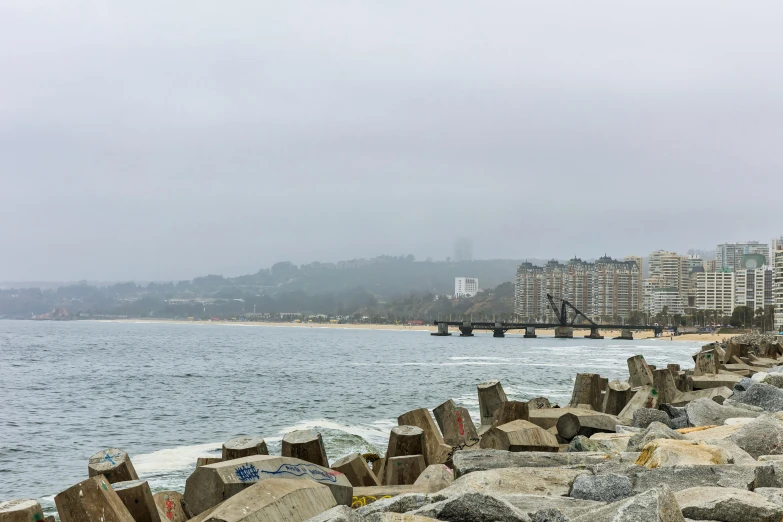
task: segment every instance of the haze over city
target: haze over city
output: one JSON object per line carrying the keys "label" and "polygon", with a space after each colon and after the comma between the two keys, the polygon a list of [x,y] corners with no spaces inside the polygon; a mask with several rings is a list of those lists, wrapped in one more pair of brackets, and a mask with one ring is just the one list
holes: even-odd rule
{"label": "haze over city", "polygon": [[127,3],[9,1],[0,3],[0,246],[0,281],[179,280],[211,273],[240,276],[285,259],[299,263],[412,253],[419,259],[450,257],[455,236],[472,237],[476,257],[518,259],[645,255],[654,250],[710,249],[721,242],[771,238],[780,234],[782,76],[777,59],[783,42],[778,26],[783,7],[777,2],[665,2],[468,3],[464,2],[329,3],[189,2],[186,6],[146,1]]}

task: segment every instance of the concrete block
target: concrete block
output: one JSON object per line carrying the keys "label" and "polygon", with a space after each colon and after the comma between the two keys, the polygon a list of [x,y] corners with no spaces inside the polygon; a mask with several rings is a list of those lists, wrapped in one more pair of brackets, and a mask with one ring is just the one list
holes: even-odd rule
{"label": "concrete block", "polygon": [[569,339],[573,338],[573,334],[574,330],[572,327],[564,326],[557,326],[554,330],[554,334],[555,338],[565,338]]}
{"label": "concrete block", "polygon": [[346,476],[339,472],[291,457],[283,457],[258,455],[213,464],[197,468],[186,481],[184,499],[186,507],[193,515],[197,515],[240,492],[256,483],[270,479],[281,479],[313,480],[329,487],[338,504],[349,505],[353,488]]}
{"label": "concrete block", "polygon": [[480,414],[481,418],[480,421],[482,425],[491,425],[495,413],[507,400],[506,395],[499,381],[493,380],[477,384]]}
{"label": "concrete block", "polygon": [[219,457],[199,457],[197,460],[196,467],[217,463],[223,461],[223,459]]}
{"label": "concrete block", "polygon": [[433,410],[434,417],[442,433],[445,443],[451,446],[457,446],[468,443],[478,437],[477,432],[467,408],[457,406],[452,399],[449,400],[440,405]]}
{"label": "concrete block", "polygon": [[645,445],[635,465],[653,468],[692,465],[704,465],[727,464],[729,459],[725,449],[721,447],[688,440],[664,439],[656,439]]}
{"label": "concrete block", "polygon": [[101,475],[105,476],[110,483],[138,480],[138,476],[127,453],[117,448],[109,448],[96,453],[89,459],[88,466],[88,476],[91,477]]}
{"label": "concrete block", "polygon": [[363,487],[380,486],[380,483],[364,458],[358,453],[353,453],[338,460],[332,465],[331,469],[343,473],[349,481],[355,487]]}
{"label": "concrete block", "polygon": [[427,467],[419,476],[413,484],[427,486],[431,492],[439,491],[451,485],[454,481],[453,470],[442,464],[434,464]]}
{"label": "concrete block", "polygon": [[257,483],[226,500],[207,518],[207,522],[302,522],[336,506],[335,500],[328,488],[315,482],[287,479],[275,479]]}
{"label": "concrete block", "polygon": [[585,404],[590,406],[593,410],[600,411],[602,406],[601,383],[601,379],[600,375],[593,373],[577,373],[570,403],[570,407],[577,407]]}
{"label": "concrete block", "polygon": [[633,395],[618,416],[621,419],[632,419],[635,411],[640,408],[645,408],[656,409],[659,403],[657,390],[652,386],[642,386],[635,390],[632,389]]}
{"label": "concrete block", "polygon": [[667,368],[663,368],[661,369],[656,369],[653,373],[653,386],[657,391],[659,404],[671,404],[679,394],[672,372]]}
{"label": "concrete block", "polygon": [[250,436],[239,436],[231,439],[223,444],[222,449],[222,460],[228,460],[255,455],[269,455],[265,441],[262,437]]}
{"label": "concrete block", "polygon": [[555,452],[559,451],[559,443],[554,435],[530,422],[522,420],[518,420],[499,426],[493,427],[483,435],[480,445],[481,449],[490,449],[505,450],[513,452],[530,451],[550,451]]}
{"label": "concrete block", "polygon": [[688,378],[690,385],[693,390],[700,390],[710,388],[726,387],[731,388],[742,380],[742,376],[731,374],[724,374],[720,373],[715,375],[694,375]]}
{"label": "concrete block", "polygon": [[161,515],[162,522],[186,522],[191,518],[185,509],[184,498],[181,493],[173,491],[164,491],[153,494],[153,500]]}
{"label": "concrete block", "polygon": [[424,471],[426,467],[425,460],[423,455],[408,455],[388,458],[385,466],[384,485],[394,486],[395,485],[412,485],[416,480]]}
{"label": "concrete block", "polygon": [[386,458],[411,455],[424,455],[424,430],[416,426],[401,425],[392,428],[388,445],[387,450]]}
{"label": "concrete block", "polygon": [[327,467],[329,466],[321,434],[312,430],[299,430],[288,433],[283,437],[281,455],[285,457],[290,457],[303,460],[320,466]]}
{"label": "concrete block", "polygon": [[426,465],[435,464],[444,464],[448,462],[452,451],[452,447],[446,444],[432,417],[427,409],[422,408],[405,413],[398,417],[398,425],[415,426],[421,428],[424,432],[424,454]]}
{"label": "concrete block", "polygon": [[41,506],[36,500],[28,499],[16,499],[14,500],[0,502],[0,522],[44,522],[44,517]]}
{"label": "concrete block", "polygon": [[137,481],[127,481],[112,484],[112,487],[133,518],[137,522],[161,522],[157,506],[154,500],[147,481],[135,480]]}
{"label": "concrete block", "polygon": [[506,401],[501,407],[495,411],[492,424],[494,426],[505,424],[517,420],[529,420],[529,403],[520,401]]}
{"label": "concrete block", "polygon": [[107,478],[101,474],[76,484],[55,496],[55,502],[59,517],[61,522],[135,522],[133,518],[116,493],[112,488]]}
{"label": "concrete block", "polygon": [[529,409],[529,422],[530,422],[546,430],[555,427],[560,417],[568,413],[574,413],[595,414],[596,412],[590,409],[580,408],[568,408],[557,408]]}
{"label": "concrete block", "polygon": [[607,414],[613,415],[617,415],[622,411],[631,395],[630,385],[625,381],[616,380],[608,382],[604,393],[601,411]]}
{"label": "concrete block", "polygon": [[698,376],[710,374],[717,374],[719,369],[719,362],[715,350],[708,350],[706,351],[701,351],[694,356],[695,360],[694,375]]}
{"label": "concrete block", "polygon": [[632,388],[643,386],[653,386],[653,376],[648,364],[642,355],[636,355],[627,359],[627,364],[629,371],[629,383]]}
{"label": "concrete block", "polygon": [[594,412],[591,414],[578,412],[576,413],[567,413],[559,418],[556,426],[558,434],[564,439],[569,441],[573,438],[578,435],[589,437],[596,433],[615,433],[618,422],[617,418],[611,415]]}

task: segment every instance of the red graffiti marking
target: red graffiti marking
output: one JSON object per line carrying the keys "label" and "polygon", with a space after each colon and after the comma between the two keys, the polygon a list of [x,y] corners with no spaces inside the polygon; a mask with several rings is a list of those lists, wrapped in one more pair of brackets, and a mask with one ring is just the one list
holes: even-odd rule
{"label": "red graffiti marking", "polygon": [[165,514],[168,519],[173,520],[174,516],[173,509],[174,509],[174,505],[173,501],[169,500],[166,500],[165,503],[166,508],[166,512]]}
{"label": "red graffiti marking", "polygon": [[463,421],[460,412],[457,412],[456,415],[457,422],[459,427],[459,432],[461,436],[465,436],[465,433],[463,425]]}

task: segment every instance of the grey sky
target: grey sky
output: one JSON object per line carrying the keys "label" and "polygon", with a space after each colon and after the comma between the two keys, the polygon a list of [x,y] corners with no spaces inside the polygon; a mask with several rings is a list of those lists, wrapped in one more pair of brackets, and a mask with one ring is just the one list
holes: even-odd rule
{"label": "grey sky", "polygon": [[655,249],[712,248],[722,241],[769,238],[783,233],[782,200],[783,48],[783,3],[770,1],[543,2],[375,1],[350,2],[70,1],[3,0],[0,4],[0,280],[182,279],[213,272],[237,276],[285,259],[299,263],[389,254],[445,258],[457,236],[473,237],[477,258],[642,256]]}

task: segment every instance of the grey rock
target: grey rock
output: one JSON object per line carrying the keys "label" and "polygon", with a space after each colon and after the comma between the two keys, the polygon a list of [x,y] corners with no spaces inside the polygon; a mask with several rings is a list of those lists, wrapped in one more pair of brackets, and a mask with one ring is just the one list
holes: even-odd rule
{"label": "grey rock", "polygon": [[774,461],[770,461],[756,467],[754,483],[752,489],[761,488],[778,488],[783,487],[783,462]]}
{"label": "grey rock", "polygon": [[724,403],[725,406],[729,406],[755,412],[763,413],[765,411],[761,408],[756,406],[737,402],[733,397],[732,399],[727,399]]}
{"label": "grey rock", "polygon": [[731,436],[731,440],[755,459],[762,455],[768,455],[783,454],[783,422],[771,415],[763,415],[743,425],[735,434]]}
{"label": "grey rock", "polygon": [[754,381],[749,377],[744,377],[739,382],[735,384],[733,388],[735,392],[743,392],[747,391],[750,386],[754,384]]}
{"label": "grey rock", "polygon": [[633,412],[633,427],[646,428],[653,422],[658,422],[668,426],[669,425],[670,417],[664,412],[656,409],[646,408],[639,408]]}
{"label": "grey rock", "polygon": [[693,465],[650,469],[634,465],[626,465],[625,469],[616,468],[613,472],[627,476],[631,481],[634,493],[640,493],[661,484],[667,484],[673,491],[677,491],[698,486],[730,487],[748,490],[753,489],[756,478],[756,471],[757,465]]}
{"label": "grey rock", "polygon": [[690,403],[685,407],[691,426],[723,425],[727,419],[731,418],[746,417],[755,417],[759,414],[746,409],[717,404],[713,401],[709,399],[698,399]]}
{"label": "grey rock", "polygon": [[569,520],[563,513],[556,509],[547,509],[545,510],[540,510],[536,512],[529,514],[531,522],[569,522]]}
{"label": "grey rock", "polygon": [[438,520],[454,522],[511,522],[530,521],[528,515],[518,509],[505,500],[482,493],[464,493],[433,504],[425,506],[409,514],[433,518]]}
{"label": "grey rock", "polygon": [[606,453],[584,452],[564,453],[544,452],[510,452],[502,450],[497,450],[481,449],[483,450],[461,451],[456,452],[453,459],[455,479],[473,472],[493,469],[525,467],[531,468],[538,467],[583,466],[605,462],[612,457]]}
{"label": "grey rock", "polygon": [[643,431],[643,429],[642,428],[638,428],[631,426],[627,426],[618,424],[615,428],[617,434],[618,433],[638,433]]}
{"label": "grey rock", "polygon": [[683,440],[686,438],[681,434],[676,432],[664,424],[658,422],[654,422],[643,432],[635,435],[630,438],[628,446],[628,451],[641,451],[646,444],[651,441],[657,439],[672,439]]}
{"label": "grey rock", "polygon": [[610,453],[614,453],[618,450],[613,446],[601,440],[596,440],[580,435],[576,435],[570,442],[565,452],[589,452]]}
{"label": "grey rock", "polygon": [[362,522],[364,521],[363,517],[347,506],[340,505],[333,508],[307,520],[306,522]]}
{"label": "grey rock", "polygon": [[757,461],[761,462],[774,461],[783,460],[783,455],[762,455],[757,458]]}
{"label": "grey rock", "polygon": [[682,416],[674,418],[669,421],[668,425],[674,430],[690,427],[690,422],[686,414]]}
{"label": "grey rock", "polygon": [[731,488],[705,487],[696,487],[677,492],[675,496],[683,515],[698,520],[712,519],[727,522],[779,522],[783,516],[783,506],[776,505],[769,501],[762,495],[749,491]]}
{"label": "grey rock", "polygon": [[779,506],[783,506],[783,488],[771,487],[760,487],[755,489],[754,488],[754,492],[762,496],[770,502]]}
{"label": "grey rock", "polygon": [[760,382],[774,386],[777,388],[783,388],[783,374],[779,373],[770,373]]}
{"label": "grey rock", "polygon": [[702,441],[706,444],[720,447],[724,449],[728,456],[728,463],[733,464],[756,465],[757,463],[754,457],[749,454],[729,438],[723,438]]}
{"label": "grey rock", "polygon": [[673,492],[667,485],[661,485],[655,488],[586,513],[574,518],[571,522],[685,522]]}
{"label": "grey rock", "polygon": [[441,495],[447,497],[465,493],[478,492],[499,496],[518,494],[525,495],[546,495],[563,496],[568,495],[574,481],[578,476],[591,473],[587,470],[558,467],[551,468],[511,468],[488,470],[471,473],[459,478],[450,486],[437,493]]}
{"label": "grey rock", "polygon": [[766,411],[771,412],[775,412],[783,410],[783,390],[769,384],[759,383],[754,383],[741,397],[737,398],[737,402],[760,407]]}
{"label": "grey rock", "polygon": [[[409,512],[436,501],[431,495],[416,493],[410,493],[388,498],[381,499],[355,510],[357,514],[364,516],[376,513],[390,512],[395,513],[404,513]],[[436,499],[440,500],[440,496]]]}
{"label": "grey rock", "polygon": [[524,513],[530,514],[539,511],[543,511],[554,509],[560,512],[569,518],[573,518],[582,514],[589,510],[606,505],[606,502],[584,500],[563,496],[531,495],[503,495],[499,497],[508,502]]}
{"label": "grey rock", "polygon": [[631,482],[629,478],[623,475],[615,474],[610,474],[606,475],[582,475],[575,478],[569,496],[579,499],[587,500],[614,502],[633,495]]}

